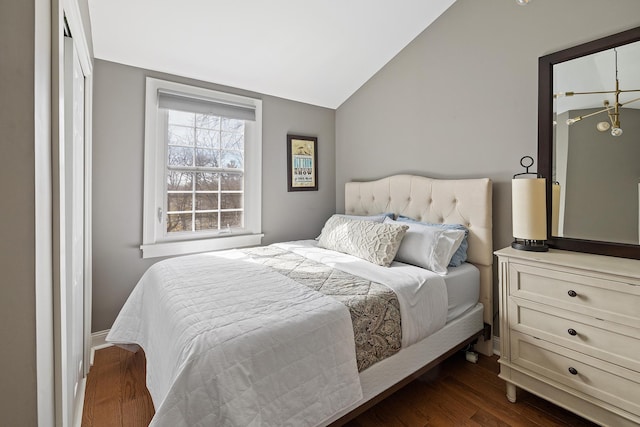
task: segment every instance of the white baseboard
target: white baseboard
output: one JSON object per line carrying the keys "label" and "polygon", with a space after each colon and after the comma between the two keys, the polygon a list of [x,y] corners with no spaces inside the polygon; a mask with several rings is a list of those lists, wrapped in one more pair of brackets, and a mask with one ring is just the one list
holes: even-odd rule
{"label": "white baseboard", "polygon": [[106,342],[106,337],[109,332],[109,330],[105,330],[101,331],[95,332],[91,334],[91,348],[92,348],[96,350],[107,347],[111,346],[112,344]]}
{"label": "white baseboard", "polygon": [[493,353],[499,356],[501,355],[500,348],[500,337],[496,336],[493,336]]}
{"label": "white baseboard", "polygon": [[112,346],[111,343],[106,342],[106,337],[109,331],[110,330],[104,330],[102,331],[95,332],[91,334],[91,351],[90,362],[92,367],[94,361],[95,351],[104,348]]}

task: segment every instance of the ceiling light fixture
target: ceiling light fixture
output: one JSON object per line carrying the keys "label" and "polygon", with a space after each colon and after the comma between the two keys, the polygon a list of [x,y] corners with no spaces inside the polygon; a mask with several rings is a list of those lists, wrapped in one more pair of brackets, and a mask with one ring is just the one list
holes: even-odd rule
{"label": "ceiling light fixture", "polygon": [[527,5],[531,0],[516,0],[517,4],[523,6]]}
{"label": "ceiling light fixture", "polygon": [[570,96],[588,94],[605,94],[612,93],[615,97],[615,102],[612,107],[606,98],[603,102],[604,109],[596,111],[591,113],[566,120],[566,124],[570,126],[577,122],[589,117],[605,112],[607,112],[611,125],[606,122],[599,122],[596,126],[598,130],[602,132],[607,131],[611,126],[611,136],[621,136],[623,133],[619,119],[621,107],[640,100],[640,97],[621,103],[619,97],[621,93],[632,92],[640,92],[640,89],[622,90],[620,88],[618,76],[618,64],[617,51],[614,47],[615,59],[615,90],[611,91],[572,92],[561,92],[554,94],[554,98],[566,96]]}

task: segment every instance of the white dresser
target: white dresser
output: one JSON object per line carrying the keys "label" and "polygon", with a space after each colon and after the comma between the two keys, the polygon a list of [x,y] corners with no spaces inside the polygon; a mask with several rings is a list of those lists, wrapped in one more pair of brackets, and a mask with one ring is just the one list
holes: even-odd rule
{"label": "white dresser", "polygon": [[507,398],[514,403],[516,399],[516,387],[520,387],[600,424],[614,426],[640,426],[640,261],[558,250],[540,253],[523,251],[508,248],[497,251],[500,289],[500,377],[507,382]]}

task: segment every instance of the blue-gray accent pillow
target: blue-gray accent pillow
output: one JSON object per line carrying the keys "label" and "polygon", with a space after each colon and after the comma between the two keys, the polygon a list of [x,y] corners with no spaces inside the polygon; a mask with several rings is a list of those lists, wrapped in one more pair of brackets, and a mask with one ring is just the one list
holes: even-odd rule
{"label": "blue-gray accent pillow", "polygon": [[419,223],[448,229],[465,230],[465,235],[460,245],[456,251],[453,255],[449,263],[448,267],[456,267],[461,265],[467,260],[468,240],[468,235],[469,233],[467,227],[461,224],[447,224],[423,222],[415,220],[415,219],[401,215],[399,215],[396,221],[405,222],[412,222]]}

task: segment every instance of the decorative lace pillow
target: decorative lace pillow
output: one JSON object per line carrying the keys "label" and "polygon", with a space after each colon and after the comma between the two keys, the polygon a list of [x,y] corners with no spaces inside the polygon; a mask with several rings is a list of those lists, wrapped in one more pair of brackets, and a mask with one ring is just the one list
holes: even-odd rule
{"label": "decorative lace pillow", "polygon": [[364,220],[371,221],[379,223],[383,223],[386,217],[390,217],[388,218],[394,219],[394,213],[379,213],[381,214],[369,215],[362,215],[364,216],[359,215],[337,214],[335,215],[345,218],[360,220]]}
{"label": "decorative lace pillow", "polygon": [[409,227],[405,225],[380,223],[358,220],[335,215],[327,220],[318,239],[318,245],[321,247],[352,255],[363,259],[375,264],[387,267],[391,264],[397,252],[403,237]]}

